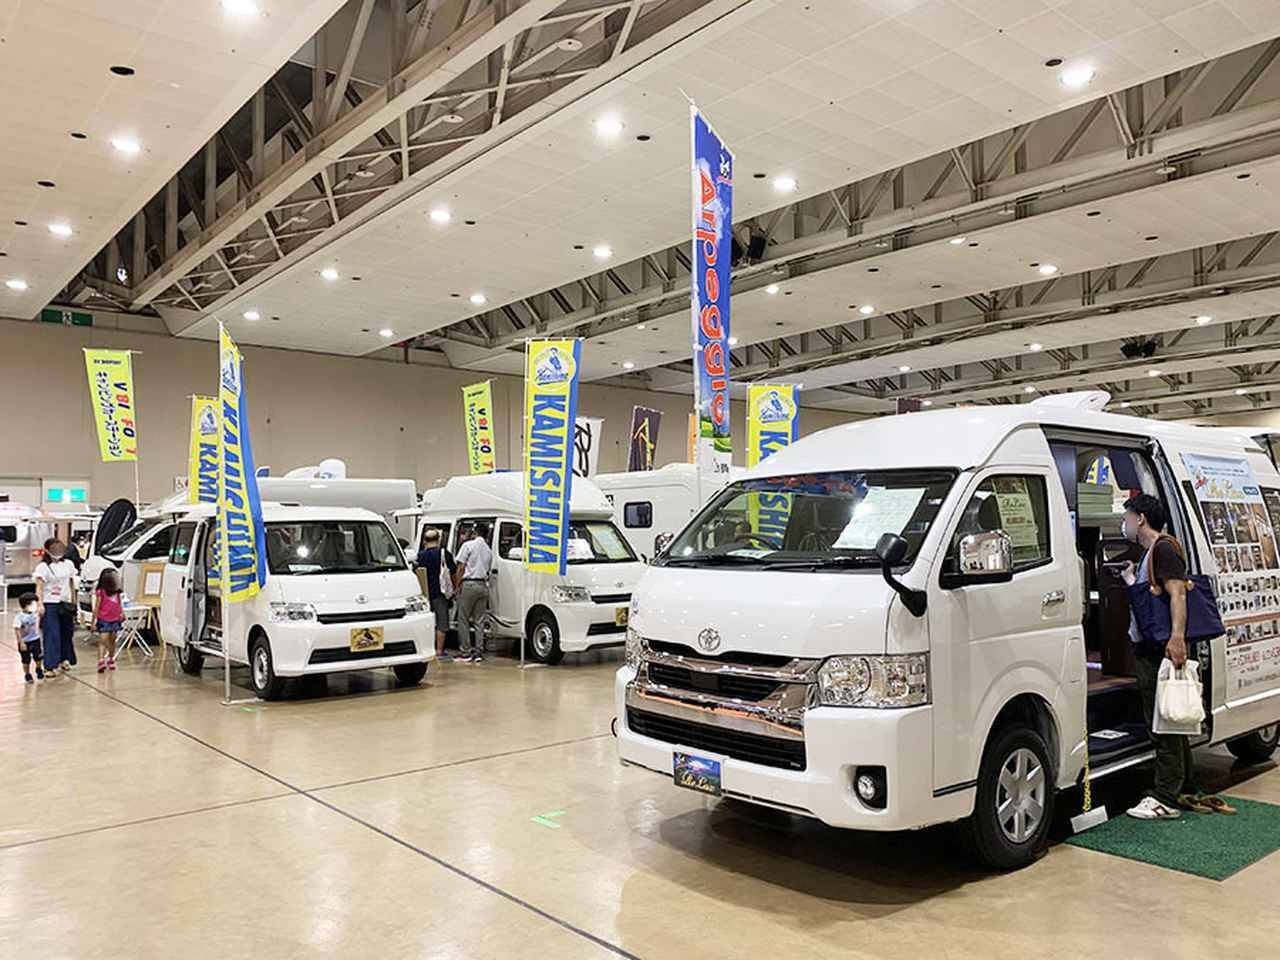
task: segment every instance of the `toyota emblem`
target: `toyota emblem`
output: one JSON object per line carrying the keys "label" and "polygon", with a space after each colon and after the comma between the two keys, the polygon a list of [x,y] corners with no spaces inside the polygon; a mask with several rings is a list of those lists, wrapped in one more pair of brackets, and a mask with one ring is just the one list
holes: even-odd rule
{"label": "toyota emblem", "polygon": [[696,642],[699,649],[705,652],[711,652],[717,650],[721,643],[721,637],[718,631],[714,628],[708,627],[699,632]]}
{"label": "toyota emblem", "polygon": [[364,594],[359,594],[354,597],[354,602],[358,604],[366,604],[368,601],[368,596]]}

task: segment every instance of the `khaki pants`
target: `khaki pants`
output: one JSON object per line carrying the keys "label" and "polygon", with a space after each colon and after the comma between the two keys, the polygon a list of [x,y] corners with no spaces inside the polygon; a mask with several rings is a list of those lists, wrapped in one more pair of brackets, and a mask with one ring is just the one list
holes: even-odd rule
{"label": "khaki pants", "polygon": [[[458,598],[457,627],[462,654],[483,653],[483,622],[488,610],[489,590],[487,581],[473,580],[464,580],[461,585]],[[473,628],[475,632],[474,644],[472,637]]]}

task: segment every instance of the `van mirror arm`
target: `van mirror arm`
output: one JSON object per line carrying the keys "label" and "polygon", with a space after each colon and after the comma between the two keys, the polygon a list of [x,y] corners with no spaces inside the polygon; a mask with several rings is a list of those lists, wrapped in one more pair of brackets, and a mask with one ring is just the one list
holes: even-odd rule
{"label": "van mirror arm", "polygon": [[913,616],[922,618],[927,608],[927,596],[925,592],[908,587],[894,576],[893,567],[904,559],[909,547],[907,541],[894,533],[884,533],[876,544],[875,552],[881,563],[881,573],[886,582],[900,597],[904,605]]}

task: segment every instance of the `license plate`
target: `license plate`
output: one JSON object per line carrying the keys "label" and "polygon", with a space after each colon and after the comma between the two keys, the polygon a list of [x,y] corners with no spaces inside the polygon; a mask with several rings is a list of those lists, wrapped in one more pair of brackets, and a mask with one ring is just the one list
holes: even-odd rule
{"label": "license plate", "polygon": [[361,652],[379,650],[384,648],[384,627],[357,627],[350,630],[350,651],[355,652]]}
{"label": "license plate", "polygon": [[714,796],[718,796],[722,794],[721,773],[721,760],[675,751],[673,755],[673,777],[675,785]]}
{"label": "license plate", "polygon": [[615,625],[626,627],[629,621],[629,607],[620,607],[615,609]]}

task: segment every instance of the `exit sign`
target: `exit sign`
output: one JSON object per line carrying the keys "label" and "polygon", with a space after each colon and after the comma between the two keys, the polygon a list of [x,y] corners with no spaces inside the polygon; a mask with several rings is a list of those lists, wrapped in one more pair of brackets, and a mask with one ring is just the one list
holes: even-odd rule
{"label": "exit sign", "polygon": [[56,308],[44,308],[41,312],[40,318],[42,322],[76,326],[93,326],[93,315],[89,313],[76,311],[64,310]]}

